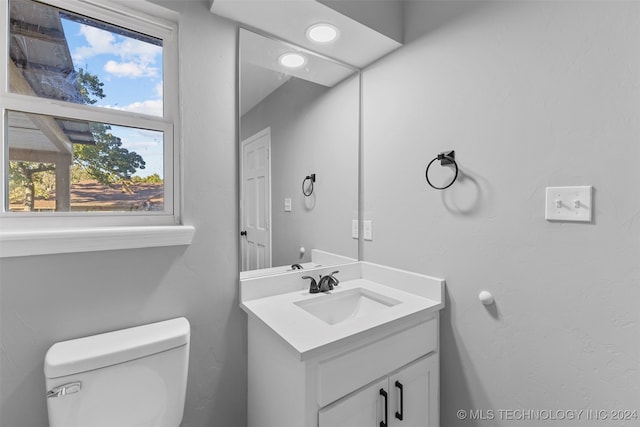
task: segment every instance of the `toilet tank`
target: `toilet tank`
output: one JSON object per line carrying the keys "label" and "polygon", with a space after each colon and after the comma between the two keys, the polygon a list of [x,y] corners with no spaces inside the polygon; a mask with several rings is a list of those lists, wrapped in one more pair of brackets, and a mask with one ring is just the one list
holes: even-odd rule
{"label": "toilet tank", "polygon": [[183,416],[187,380],[190,334],[190,324],[184,317],[160,322],[57,343],[50,348],[45,357],[44,369],[46,381],[49,427],[178,427]]}

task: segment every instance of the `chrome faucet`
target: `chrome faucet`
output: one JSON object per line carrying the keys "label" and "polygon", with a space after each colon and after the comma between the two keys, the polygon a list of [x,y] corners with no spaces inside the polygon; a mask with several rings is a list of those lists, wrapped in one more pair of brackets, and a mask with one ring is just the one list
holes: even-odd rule
{"label": "chrome faucet", "polygon": [[322,277],[321,277],[318,285],[320,292],[327,292],[334,289],[335,286],[338,286],[339,281],[334,275],[340,272],[339,271],[335,271],[330,274]]}
{"label": "chrome faucet", "polygon": [[312,293],[316,293],[320,292],[318,285],[315,279],[316,278],[314,278],[310,276],[303,276],[302,279],[310,279],[310,287],[309,292]]}
{"label": "chrome faucet", "polygon": [[316,281],[314,277],[308,276],[303,276],[302,279],[310,279],[310,286],[309,293],[317,293],[321,292],[325,293],[333,290],[336,285],[337,287],[339,283],[339,279],[334,276],[336,274],[340,271],[335,271],[330,274],[324,276],[320,275],[319,281]]}

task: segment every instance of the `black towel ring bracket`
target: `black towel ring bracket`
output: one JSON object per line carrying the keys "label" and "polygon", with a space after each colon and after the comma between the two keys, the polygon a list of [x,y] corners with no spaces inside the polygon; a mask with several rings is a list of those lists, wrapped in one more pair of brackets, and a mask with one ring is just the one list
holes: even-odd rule
{"label": "black towel ring bracket", "polygon": [[[428,184],[433,188],[437,190],[443,190],[450,187],[456,180],[458,176],[459,169],[456,161],[455,160],[455,150],[444,152],[439,153],[435,158],[431,160],[427,166],[425,173],[425,177]],[[432,165],[432,164],[439,160],[441,166],[454,165],[455,173],[453,178],[450,183],[445,186],[441,187],[437,187],[430,181],[429,176],[429,169]]]}
{"label": "black towel ring bracket", "polygon": [[[309,197],[313,192],[314,188],[314,184],[316,180],[316,175],[315,173],[305,177],[302,183],[302,191],[304,195],[304,196]],[[309,184],[305,189],[305,185],[308,180]]]}

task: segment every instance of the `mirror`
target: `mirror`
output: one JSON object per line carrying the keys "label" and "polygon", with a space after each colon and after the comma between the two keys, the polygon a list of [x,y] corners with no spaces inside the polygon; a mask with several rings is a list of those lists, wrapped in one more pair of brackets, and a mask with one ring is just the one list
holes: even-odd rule
{"label": "mirror", "polygon": [[358,170],[360,107],[360,76],[358,70],[290,44],[241,29],[239,47],[239,105],[240,127],[239,137],[240,177],[240,234],[242,255],[241,278],[290,271],[294,264],[309,268],[356,261],[358,257],[358,239],[352,237],[352,224],[358,217]]}

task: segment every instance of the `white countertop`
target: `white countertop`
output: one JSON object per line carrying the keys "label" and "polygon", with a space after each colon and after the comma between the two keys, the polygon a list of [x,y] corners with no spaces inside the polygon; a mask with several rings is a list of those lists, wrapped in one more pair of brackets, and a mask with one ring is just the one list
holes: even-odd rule
{"label": "white countertop", "polygon": [[[442,298],[438,300],[421,296],[364,278],[357,278],[343,281],[332,291],[326,294],[320,293],[312,294],[306,289],[283,293],[242,301],[241,306],[243,310],[261,321],[284,340],[299,356],[303,360],[328,350],[360,340],[372,334],[384,333],[387,328],[396,330],[404,325],[411,325],[430,317],[444,306]],[[385,307],[377,312],[366,316],[351,319],[332,325],[325,323],[294,303],[338,293],[356,288],[363,288],[400,301],[397,305]],[[439,285],[444,287],[444,280]],[[440,295],[440,291],[433,294]]]}

